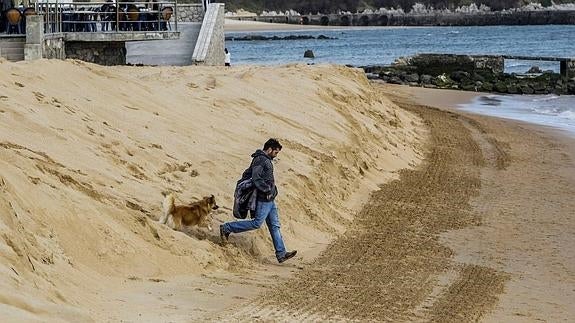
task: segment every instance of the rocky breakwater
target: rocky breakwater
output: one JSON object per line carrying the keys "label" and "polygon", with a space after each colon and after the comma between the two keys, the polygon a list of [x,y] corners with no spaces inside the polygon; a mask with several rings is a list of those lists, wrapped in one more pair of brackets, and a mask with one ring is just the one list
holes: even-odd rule
{"label": "rocky breakwater", "polygon": [[522,74],[510,73],[504,73],[504,56],[484,56],[440,54],[421,54],[412,57],[400,59],[390,66],[377,66],[363,67],[370,78],[377,78],[389,83],[431,88],[456,89],[470,91],[490,92],[514,94],[575,94],[575,78],[573,74],[563,75],[549,71],[544,71],[540,73],[528,73]]}
{"label": "rocky breakwater", "polygon": [[333,40],[338,38],[333,38],[328,36],[322,35],[315,37],[311,35],[299,35],[277,36],[269,36],[271,37],[260,35],[248,35],[244,36],[226,36],[224,41],[258,41],[281,40],[308,40],[312,39],[323,40]]}

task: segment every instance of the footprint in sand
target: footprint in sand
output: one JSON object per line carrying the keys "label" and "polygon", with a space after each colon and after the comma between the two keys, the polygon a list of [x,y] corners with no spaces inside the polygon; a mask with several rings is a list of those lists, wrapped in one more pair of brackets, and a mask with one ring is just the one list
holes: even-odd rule
{"label": "footprint in sand", "polygon": [[216,88],[217,86],[217,82],[215,78],[211,77],[212,78],[209,78],[206,84],[205,90],[212,90]]}
{"label": "footprint in sand", "polygon": [[38,102],[44,102],[45,95],[40,92],[33,91],[33,93]]}

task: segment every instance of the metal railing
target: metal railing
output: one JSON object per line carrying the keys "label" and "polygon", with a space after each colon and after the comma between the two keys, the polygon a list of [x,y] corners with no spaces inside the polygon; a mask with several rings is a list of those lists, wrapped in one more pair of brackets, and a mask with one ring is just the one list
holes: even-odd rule
{"label": "metal railing", "polygon": [[[36,12],[44,15],[44,30],[45,34],[68,32],[164,32],[177,31],[177,0],[172,1],[122,2],[118,1],[110,2],[77,2],[69,3],[49,2],[35,3]],[[175,25],[172,31],[172,21]]]}

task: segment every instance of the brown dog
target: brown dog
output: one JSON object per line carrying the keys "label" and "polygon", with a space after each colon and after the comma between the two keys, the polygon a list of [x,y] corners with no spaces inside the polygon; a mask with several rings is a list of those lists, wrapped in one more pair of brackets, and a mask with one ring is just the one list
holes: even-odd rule
{"label": "brown dog", "polygon": [[196,225],[206,227],[211,231],[212,229],[209,217],[210,212],[219,208],[216,203],[214,195],[202,198],[201,200],[192,203],[188,205],[175,205],[175,196],[172,194],[167,194],[163,202],[163,214],[159,221],[160,223],[165,224],[176,230],[180,231],[183,226],[189,226]]}

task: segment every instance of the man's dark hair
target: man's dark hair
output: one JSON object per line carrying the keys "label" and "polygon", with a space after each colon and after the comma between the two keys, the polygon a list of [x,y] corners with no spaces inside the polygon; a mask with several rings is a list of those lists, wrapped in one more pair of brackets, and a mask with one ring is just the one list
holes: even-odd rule
{"label": "man's dark hair", "polygon": [[273,150],[277,149],[281,150],[282,148],[282,146],[277,139],[271,138],[269,140],[265,142],[263,149],[264,151],[268,149],[268,148],[272,148]]}

